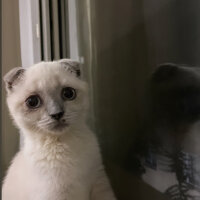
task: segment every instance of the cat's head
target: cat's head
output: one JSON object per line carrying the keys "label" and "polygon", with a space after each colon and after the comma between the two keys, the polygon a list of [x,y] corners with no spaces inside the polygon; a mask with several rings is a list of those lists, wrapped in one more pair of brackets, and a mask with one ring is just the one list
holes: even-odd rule
{"label": "cat's head", "polygon": [[42,62],[25,69],[23,68],[14,68],[3,77],[6,85],[7,95],[7,101],[10,112],[18,127],[21,128],[39,132],[43,132],[55,134],[63,133],[71,127],[76,126],[84,120],[85,116],[85,112],[88,106],[87,93],[87,85],[80,77],[80,70],[79,63],[68,59],[62,59],[64,60],[49,62]]}

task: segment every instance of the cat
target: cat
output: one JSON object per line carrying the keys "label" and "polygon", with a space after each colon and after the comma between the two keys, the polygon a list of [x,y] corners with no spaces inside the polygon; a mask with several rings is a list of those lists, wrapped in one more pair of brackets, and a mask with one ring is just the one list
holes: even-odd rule
{"label": "cat", "polygon": [[14,158],[3,183],[2,194],[3,200],[114,200],[116,199],[103,166],[100,150],[95,134],[88,128],[85,122],[88,108],[88,88],[87,83],[81,79],[80,63],[69,59],[62,59],[62,60],[50,62],[41,62],[25,69],[20,67],[13,69],[4,76],[4,80],[7,92],[7,103],[11,114],[24,139],[24,145]]}

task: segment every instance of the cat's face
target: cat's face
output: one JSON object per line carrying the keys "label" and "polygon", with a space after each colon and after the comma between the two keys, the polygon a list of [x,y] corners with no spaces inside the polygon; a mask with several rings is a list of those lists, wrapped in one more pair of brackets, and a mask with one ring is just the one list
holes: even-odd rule
{"label": "cat's face", "polygon": [[87,84],[79,78],[79,73],[78,64],[69,60],[49,62],[43,62],[35,65],[27,69],[21,69],[23,68],[16,69],[6,75],[4,80],[7,84],[8,95],[7,100],[10,111],[16,123],[19,127],[40,132],[48,132],[54,134],[62,133],[71,127],[76,126],[84,120],[88,102],[87,99]]}

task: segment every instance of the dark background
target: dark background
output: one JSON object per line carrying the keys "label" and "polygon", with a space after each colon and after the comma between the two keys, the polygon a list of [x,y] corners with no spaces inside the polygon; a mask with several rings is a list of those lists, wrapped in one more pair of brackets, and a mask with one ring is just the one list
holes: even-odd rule
{"label": "dark background", "polygon": [[93,108],[91,123],[100,140],[105,163],[113,185],[118,198],[123,200],[134,199],[161,199],[165,197],[161,194],[145,184],[133,172],[126,170],[127,155],[129,155],[141,128],[146,126],[146,122],[142,120],[148,100],[145,95],[145,91],[148,86],[151,74],[160,63],[170,62],[192,66],[200,65],[200,30],[199,17],[200,1],[196,0],[127,0],[123,1],[119,0],[91,0],[85,1],[77,0],[78,10],[80,54],[85,58],[84,66],[86,66],[85,74],[87,75],[90,83],[92,97],[91,101]]}

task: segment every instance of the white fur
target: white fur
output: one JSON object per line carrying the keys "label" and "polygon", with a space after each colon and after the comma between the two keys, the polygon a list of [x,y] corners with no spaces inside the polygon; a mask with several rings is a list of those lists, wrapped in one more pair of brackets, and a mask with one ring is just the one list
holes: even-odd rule
{"label": "white fur", "polygon": [[[62,68],[61,68],[58,62],[51,62],[45,63],[43,62],[29,68],[25,73],[21,81],[14,86],[14,91],[9,94],[7,100],[10,111],[16,124],[22,133],[24,138],[24,145],[14,158],[4,181],[2,195],[3,200],[114,200],[115,198],[107,177],[105,173],[96,137],[88,128],[85,123],[85,113],[87,106],[87,84]],[[47,119],[45,108],[38,109],[38,111],[29,113],[26,112],[26,107],[24,102],[28,95],[34,91],[46,91],[45,95],[42,94],[44,98],[52,88],[63,84],[72,86],[79,90],[77,99],[73,102],[67,102],[66,108],[73,111],[75,117],[70,122],[70,126],[61,132],[53,132],[47,129],[38,127],[38,121],[45,117]]]}

